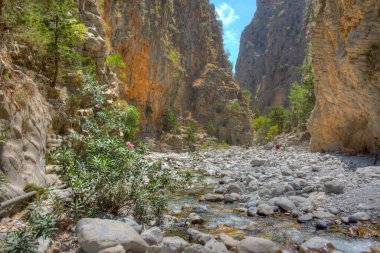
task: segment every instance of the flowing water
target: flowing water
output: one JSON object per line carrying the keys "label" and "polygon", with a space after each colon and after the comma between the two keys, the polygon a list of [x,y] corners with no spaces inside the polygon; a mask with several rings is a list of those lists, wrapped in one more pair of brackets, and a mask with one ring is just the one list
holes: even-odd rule
{"label": "flowing water", "polygon": [[[225,233],[239,240],[247,236],[254,236],[267,238],[276,242],[289,252],[297,252],[297,245],[299,245],[305,240],[317,236],[328,239],[338,249],[344,252],[350,253],[371,252],[370,246],[380,246],[379,237],[358,238],[350,235],[349,229],[349,225],[332,226],[326,231],[317,231],[312,223],[304,224],[299,224],[296,219],[289,215],[281,214],[277,214],[272,217],[248,217],[246,213],[243,209],[239,208],[239,204],[231,204],[204,202],[197,201],[199,196],[208,192],[212,192],[212,185],[208,184],[208,186],[203,188],[199,186],[193,190],[181,192],[171,199],[168,207],[169,211],[178,210],[172,215],[181,218],[186,218],[188,214],[192,212],[200,215],[206,222],[201,225],[193,225],[194,229],[207,233],[217,235],[221,233]],[[367,224],[365,228],[370,228],[372,232],[378,232],[380,228],[379,224]],[[206,179],[208,183],[213,182],[213,179]],[[173,232],[170,234],[175,234],[180,232]]]}

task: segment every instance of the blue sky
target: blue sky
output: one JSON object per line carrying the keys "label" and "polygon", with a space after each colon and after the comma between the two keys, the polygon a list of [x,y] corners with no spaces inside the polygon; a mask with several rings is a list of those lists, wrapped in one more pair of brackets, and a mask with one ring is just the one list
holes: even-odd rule
{"label": "blue sky", "polygon": [[224,43],[225,49],[231,53],[230,59],[234,66],[235,66],[239,51],[240,37],[241,33],[244,29],[251,21],[256,10],[256,0],[210,0],[210,2],[214,4],[219,18],[223,23],[223,30]]}

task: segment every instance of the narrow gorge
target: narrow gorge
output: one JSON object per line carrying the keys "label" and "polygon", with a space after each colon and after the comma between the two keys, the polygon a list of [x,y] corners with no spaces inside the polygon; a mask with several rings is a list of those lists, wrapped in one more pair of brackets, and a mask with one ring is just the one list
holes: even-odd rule
{"label": "narrow gorge", "polygon": [[380,253],[380,6],[379,0],[39,0],[0,0],[0,252],[9,253],[269,253],[313,253]]}

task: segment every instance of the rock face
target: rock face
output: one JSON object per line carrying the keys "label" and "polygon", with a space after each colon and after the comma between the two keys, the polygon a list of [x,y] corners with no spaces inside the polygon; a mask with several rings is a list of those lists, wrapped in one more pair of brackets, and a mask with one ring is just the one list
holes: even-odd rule
{"label": "rock face", "polygon": [[238,81],[241,86],[247,89],[252,93],[254,98],[253,103],[262,113],[271,105],[287,105],[290,85],[294,82],[300,80],[300,75],[295,68],[303,63],[305,55],[306,44],[303,33],[304,21],[304,16],[306,8],[306,0],[258,0],[256,13],[252,21],[244,30],[241,37],[239,55],[236,66],[236,76]]}
{"label": "rock face", "polygon": [[[162,127],[163,121],[163,115],[166,109],[170,108],[183,118],[189,118],[194,117],[210,128],[210,132],[233,144],[246,144],[245,138],[250,136],[250,127],[245,117],[239,115],[223,126],[223,113],[227,113],[226,118],[232,114],[221,108],[218,116],[215,110],[220,103],[227,104],[237,98],[242,107],[242,112],[249,114],[248,108],[244,103],[238,86],[233,82],[231,70],[223,46],[221,28],[216,19],[216,14],[214,9],[207,0],[195,1],[179,1],[167,0],[159,2],[147,1],[114,1],[106,0],[100,8],[103,9],[103,18],[110,27],[107,32],[107,40],[110,41],[111,47],[121,54],[126,64],[124,71],[125,75],[121,89],[121,96],[126,98],[138,107],[142,115],[146,132],[154,132]],[[205,93],[213,90],[213,94]]]}
{"label": "rock face", "polygon": [[317,81],[315,85],[316,105],[308,127],[311,134],[311,148],[316,151],[323,150],[330,151],[341,150],[349,152],[356,152],[374,149],[373,137],[380,136],[380,41],[380,27],[379,16],[380,6],[377,0],[353,1],[343,1],[333,0],[329,1],[315,0],[313,6],[315,21],[312,25],[311,42],[311,49],[312,63]]}

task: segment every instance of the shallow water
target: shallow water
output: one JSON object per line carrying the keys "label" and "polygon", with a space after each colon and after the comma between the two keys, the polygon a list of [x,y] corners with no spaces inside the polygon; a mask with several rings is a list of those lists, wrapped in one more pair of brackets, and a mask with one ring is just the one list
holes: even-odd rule
{"label": "shallow water", "polygon": [[[177,195],[170,200],[168,210],[181,210],[181,207],[186,206],[182,212],[176,216],[180,218],[185,218],[191,212],[198,213],[206,222],[202,225],[197,225],[193,227],[207,233],[216,235],[222,233],[226,233],[235,238],[240,240],[246,236],[254,236],[267,238],[276,242],[290,252],[298,252],[296,247],[302,243],[303,241],[315,236],[319,236],[327,239],[332,242],[334,246],[344,252],[351,253],[370,252],[370,247],[375,245],[380,246],[379,238],[372,238],[364,239],[354,238],[348,235],[349,226],[333,227],[326,231],[316,231],[315,227],[313,223],[303,224],[299,224],[296,219],[288,215],[282,214],[277,214],[272,217],[249,217],[244,213],[239,212],[237,204],[212,203],[208,202],[199,202],[197,197],[206,192],[211,192],[210,188],[200,188],[200,190],[187,191]],[[380,225],[367,225],[376,229],[380,229]]]}

